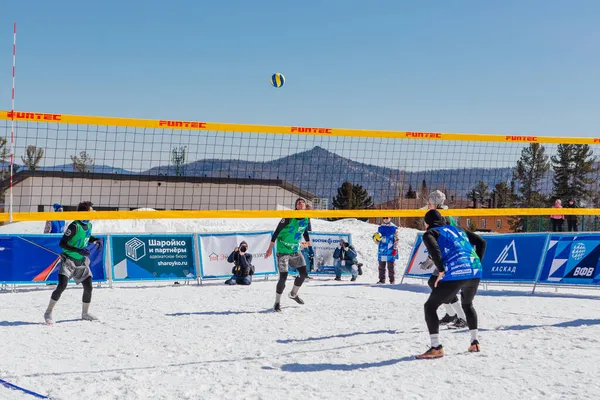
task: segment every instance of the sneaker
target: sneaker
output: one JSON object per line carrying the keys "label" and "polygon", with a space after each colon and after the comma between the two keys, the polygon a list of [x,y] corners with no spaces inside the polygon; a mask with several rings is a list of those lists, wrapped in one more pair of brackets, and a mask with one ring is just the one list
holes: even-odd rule
{"label": "sneaker", "polygon": [[93,321],[95,321],[99,319],[93,315],[89,313],[83,313],[82,316],[82,320]]}
{"label": "sneaker", "polygon": [[355,277],[354,275],[351,279],[351,281],[356,281],[357,279],[356,275]]}
{"label": "sneaker", "polygon": [[297,295],[293,296],[291,292],[290,292],[288,296],[291,299],[295,301],[299,304],[304,304],[304,301]]}
{"label": "sneaker", "polygon": [[436,347],[431,347],[424,353],[415,357],[418,359],[433,359],[440,358],[444,356],[444,350],[442,345],[440,345]]}
{"label": "sneaker", "polygon": [[379,281],[375,284],[385,284],[385,281]]}
{"label": "sneaker", "polygon": [[357,266],[358,271],[358,275],[362,275],[363,273],[362,268],[363,264],[362,263],[358,263]]}
{"label": "sneaker", "polygon": [[52,313],[50,313],[46,312],[45,314],[44,312],[44,317],[45,323],[50,325],[54,323],[53,316],[52,318]]}
{"label": "sneaker", "polygon": [[336,281],[341,281],[341,277],[337,277],[333,279]]}
{"label": "sneaker", "polygon": [[473,341],[472,341],[470,346],[468,349],[469,352],[480,352],[480,345],[478,341],[479,340],[475,340]]}
{"label": "sneaker", "polygon": [[395,280],[390,280],[390,284],[393,285],[395,284]]}
{"label": "sneaker", "polygon": [[448,314],[446,314],[443,318],[439,320],[439,323],[445,325],[445,324],[449,324],[454,322],[458,319],[457,315],[451,316]]}
{"label": "sneaker", "polygon": [[278,312],[282,312],[281,311],[280,303],[275,303],[274,306],[274,311]]}
{"label": "sneaker", "polygon": [[454,329],[460,329],[465,328],[469,325],[467,323],[464,319],[460,318],[457,318],[453,324],[449,326],[449,328]]}

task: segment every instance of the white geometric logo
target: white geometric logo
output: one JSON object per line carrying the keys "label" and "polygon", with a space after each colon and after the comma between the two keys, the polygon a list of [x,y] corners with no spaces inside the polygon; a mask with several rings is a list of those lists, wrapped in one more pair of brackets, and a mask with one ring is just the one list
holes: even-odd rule
{"label": "white geometric logo", "polygon": [[137,238],[133,238],[125,243],[125,252],[126,256],[134,261],[137,261],[146,255],[145,247],[145,243]]}
{"label": "white geometric logo", "polygon": [[495,261],[495,264],[517,264],[518,261],[515,242],[514,239],[511,243],[504,248]]}
{"label": "white geometric logo", "polygon": [[579,243],[572,247],[571,257],[576,261],[581,260],[584,256],[586,252],[586,247],[584,243]]}

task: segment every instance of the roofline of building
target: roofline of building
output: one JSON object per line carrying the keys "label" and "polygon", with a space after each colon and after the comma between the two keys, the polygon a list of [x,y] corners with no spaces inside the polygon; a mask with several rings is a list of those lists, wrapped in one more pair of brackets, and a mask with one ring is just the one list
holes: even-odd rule
{"label": "roofline of building", "polygon": [[[124,181],[149,182],[182,183],[197,183],[247,185],[278,186],[308,200],[312,200],[319,197],[314,194],[300,188],[284,180],[278,179],[229,178],[206,177],[190,176],[171,176],[149,175],[106,173],[80,172],[50,171],[44,170],[36,171],[22,170],[13,175],[13,186],[23,182],[29,178],[37,177],[43,178],[84,179]],[[7,190],[10,186],[10,178],[0,182],[0,190]]]}

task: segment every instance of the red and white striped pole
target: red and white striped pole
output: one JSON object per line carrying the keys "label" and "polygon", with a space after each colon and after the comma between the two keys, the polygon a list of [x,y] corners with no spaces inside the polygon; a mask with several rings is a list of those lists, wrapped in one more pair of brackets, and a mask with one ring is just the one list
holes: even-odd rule
{"label": "red and white striped pole", "polygon": [[11,124],[10,167],[10,189],[9,212],[9,222],[13,222],[13,176],[14,154],[14,149],[15,137],[14,133],[15,129],[15,80],[16,58],[16,21],[14,24],[13,47],[13,55],[12,78],[12,89]]}

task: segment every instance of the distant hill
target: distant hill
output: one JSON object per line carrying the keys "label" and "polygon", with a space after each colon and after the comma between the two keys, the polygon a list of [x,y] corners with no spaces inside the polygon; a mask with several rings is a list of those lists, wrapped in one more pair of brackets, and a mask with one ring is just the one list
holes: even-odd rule
{"label": "distant hill", "polygon": [[[120,168],[113,167],[105,165],[97,165],[90,167],[90,172],[101,173],[107,173],[130,174],[134,174],[134,172],[130,171]],[[39,170],[51,171],[55,171],[74,172],[73,164],[64,164],[62,165],[58,165],[47,167],[40,167]]]}
{"label": "distant hill", "polygon": [[[459,197],[464,197],[477,181],[482,180],[492,187],[500,181],[510,181],[512,177],[512,168],[483,168],[419,171],[413,172],[381,167],[353,161],[317,146],[312,149],[267,162],[252,162],[240,160],[205,159],[192,162],[184,165],[184,175],[193,176],[268,179],[282,179],[330,201],[337,193],[337,189],[345,181],[363,185],[372,195],[377,204],[397,198],[402,188],[403,196],[411,183],[417,192],[424,179],[431,190],[441,188],[454,192]],[[175,176],[175,167],[171,165],[154,167],[141,174]]]}

